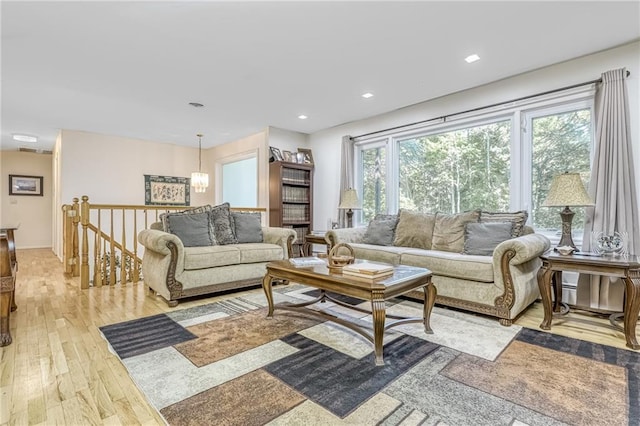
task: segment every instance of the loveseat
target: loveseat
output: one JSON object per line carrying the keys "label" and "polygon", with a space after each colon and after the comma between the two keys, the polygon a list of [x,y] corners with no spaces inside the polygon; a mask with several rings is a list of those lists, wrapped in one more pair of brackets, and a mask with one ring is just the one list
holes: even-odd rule
{"label": "loveseat", "polygon": [[176,306],[181,298],[258,285],[262,282],[266,270],[265,265],[271,261],[286,259],[291,256],[291,246],[297,234],[291,229],[260,226],[260,213],[231,212],[227,203],[219,206],[204,206],[178,213],[170,213],[161,216],[162,221],[139,233],[138,240],[145,248],[143,256],[142,269],[145,285],[152,291],[162,296],[170,307]]}
{"label": "loveseat", "polygon": [[[452,215],[419,213],[401,209],[398,215],[377,217],[365,228],[351,228],[330,230],[324,236],[331,247],[341,243],[348,243],[354,250],[356,258],[389,263],[429,268],[433,274],[432,279],[437,291],[436,303],[443,305],[498,317],[501,325],[510,326],[515,317],[539,297],[537,273],[541,263],[538,257],[550,248],[550,241],[543,235],[534,233],[533,228],[526,226],[527,212],[503,213],[484,212],[479,210]],[[422,293],[414,292],[407,296],[423,299]]]}

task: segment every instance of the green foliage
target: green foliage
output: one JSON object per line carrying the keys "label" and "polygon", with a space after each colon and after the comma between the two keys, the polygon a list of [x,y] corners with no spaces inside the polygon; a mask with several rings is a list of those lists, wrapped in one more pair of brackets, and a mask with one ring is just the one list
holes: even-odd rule
{"label": "green foliage", "polygon": [[[567,171],[580,173],[583,180],[587,185],[590,174],[591,119],[589,110],[581,110],[537,118],[533,120],[532,186],[532,200],[531,217],[533,225],[538,229],[559,229],[561,225],[561,220],[559,216],[560,207],[551,208],[542,206],[549,190],[552,178]],[[577,213],[573,220],[573,229],[577,230],[583,227],[585,215],[584,208],[577,207],[571,209]]]}

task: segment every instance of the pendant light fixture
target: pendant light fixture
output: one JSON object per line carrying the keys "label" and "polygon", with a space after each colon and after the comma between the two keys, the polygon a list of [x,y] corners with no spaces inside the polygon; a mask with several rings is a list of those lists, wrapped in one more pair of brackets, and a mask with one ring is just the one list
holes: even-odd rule
{"label": "pendant light fixture", "polygon": [[193,186],[196,193],[200,193],[205,192],[208,186],[209,182],[209,177],[207,173],[202,173],[201,168],[201,155],[202,151],[201,144],[202,134],[197,134],[199,145],[199,163],[197,172],[192,172],[191,177],[191,185]]}

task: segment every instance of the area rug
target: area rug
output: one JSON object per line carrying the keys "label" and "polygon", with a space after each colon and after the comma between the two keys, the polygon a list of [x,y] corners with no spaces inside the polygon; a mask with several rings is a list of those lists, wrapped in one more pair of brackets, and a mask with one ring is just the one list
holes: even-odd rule
{"label": "area rug", "polygon": [[[169,425],[354,425],[640,425],[640,354],[515,326],[501,327],[495,319],[435,307],[431,320],[433,335],[425,334],[420,324],[407,324],[385,333],[384,366],[375,367],[372,345],[361,336],[339,325],[296,312],[276,310],[274,318],[266,318],[266,299],[260,289],[236,298],[100,328],[103,334],[145,396]],[[274,288],[274,302],[298,302],[314,298],[317,292],[299,284]],[[365,314],[328,302],[314,307],[368,326],[372,321]],[[420,317],[421,304],[399,298],[388,302],[387,312]],[[362,307],[369,307],[357,299],[347,298],[342,301]]]}

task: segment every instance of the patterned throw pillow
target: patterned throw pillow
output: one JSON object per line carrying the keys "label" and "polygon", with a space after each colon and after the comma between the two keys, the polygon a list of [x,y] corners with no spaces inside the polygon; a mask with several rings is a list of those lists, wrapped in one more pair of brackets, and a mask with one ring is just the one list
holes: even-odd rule
{"label": "patterned throw pillow", "polygon": [[513,238],[521,236],[528,218],[528,213],[525,209],[521,211],[513,212],[492,212],[482,211],[480,215],[480,222],[502,222],[509,221],[513,223],[512,236]]}
{"label": "patterned throw pillow", "polygon": [[462,213],[448,215],[439,213],[436,214],[436,219],[433,233],[432,246],[432,250],[437,250],[458,253],[462,253],[464,249],[464,230],[465,224],[472,222],[478,222],[480,215],[480,210],[475,210]]}
{"label": "patterned throw pillow", "polygon": [[473,255],[491,256],[495,248],[501,243],[512,238],[512,234],[513,222],[481,222],[467,223],[465,226],[464,254]]}
{"label": "patterned throw pillow", "polygon": [[401,209],[399,213],[399,220],[395,231],[394,246],[418,248],[423,249],[431,249],[433,233],[435,224],[436,214],[430,213],[424,213],[416,212],[404,209]]}
{"label": "patterned throw pillow", "polygon": [[235,233],[235,226],[230,211],[230,206],[228,202],[219,205],[213,206],[209,212],[210,221],[217,244],[222,245],[238,243]]}

